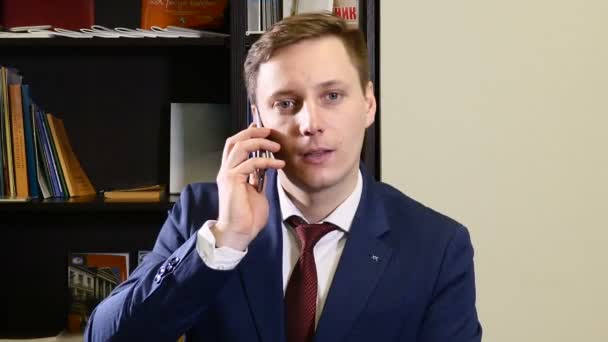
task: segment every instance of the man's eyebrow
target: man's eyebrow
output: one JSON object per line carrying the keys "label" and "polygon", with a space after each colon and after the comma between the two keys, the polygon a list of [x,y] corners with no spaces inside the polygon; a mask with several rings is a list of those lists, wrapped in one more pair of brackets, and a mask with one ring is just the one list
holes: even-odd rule
{"label": "man's eyebrow", "polygon": [[[324,89],[334,87],[343,87],[347,84],[345,82],[338,80],[329,80],[317,84],[314,88],[320,89]],[[277,98],[288,96],[293,96],[298,94],[298,92],[294,90],[290,89],[280,89],[271,94],[269,97],[270,100],[273,100]]]}
{"label": "man's eyebrow", "polygon": [[314,87],[319,89],[322,88],[327,88],[334,87],[338,86],[341,87],[345,86],[346,83],[342,81],[338,80],[330,80],[319,83]]}
{"label": "man's eyebrow", "polygon": [[270,99],[274,99],[285,96],[290,96],[296,94],[296,92],[292,90],[288,89],[284,89],[282,90],[278,90],[271,94],[272,95],[268,98]]}

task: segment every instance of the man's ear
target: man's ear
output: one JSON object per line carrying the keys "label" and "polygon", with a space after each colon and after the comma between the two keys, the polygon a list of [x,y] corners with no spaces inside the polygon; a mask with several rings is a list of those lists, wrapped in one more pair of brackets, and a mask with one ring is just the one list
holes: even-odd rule
{"label": "man's ear", "polygon": [[376,98],[375,98],[373,82],[369,81],[365,89],[364,95],[366,104],[366,128],[371,126],[374,122],[377,108]]}

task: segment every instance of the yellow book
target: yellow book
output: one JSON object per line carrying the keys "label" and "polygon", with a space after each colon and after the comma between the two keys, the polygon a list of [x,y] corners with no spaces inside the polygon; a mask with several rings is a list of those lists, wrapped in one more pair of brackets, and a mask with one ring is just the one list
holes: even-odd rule
{"label": "yellow book", "polygon": [[96,192],[88,177],[83,169],[74,152],[70,143],[62,120],[53,116],[52,114],[47,114],[48,123],[53,141],[54,141],[61,166],[70,195],[75,197],[82,196],[94,195]]}
{"label": "yellow book", "polygon": [[12,136],[13,154],[16,196],[17,198],[25,198],[29,197],[27,165],[23,115],[21,91],[21,85],[15,84],[10,84],[9,89],[10,109],[12,129]]}
{"label": "yellow book", "polygon": [[8,187],[6,190],[6,194],[8,197],[12,197],[16,195],[16,189],[14,176],[13,163],[12,142],[11,133],[9,101],[8,82],[8,69],[4,67],[0,67],[0,80],[2,84],[3,109],[0,113],[5,117],[0,117],[0,120],[4,120],[5,136],[6,145],[7,165]]}
{"label": "yellow book", "polygon": [[160,185],[154,185],[150,186],[140,187],[135,188],[123,189],[119,189],[108,191],[104,191],[104,198],[109,201],[149,202],[159,202],[164,194],[165,187]]}

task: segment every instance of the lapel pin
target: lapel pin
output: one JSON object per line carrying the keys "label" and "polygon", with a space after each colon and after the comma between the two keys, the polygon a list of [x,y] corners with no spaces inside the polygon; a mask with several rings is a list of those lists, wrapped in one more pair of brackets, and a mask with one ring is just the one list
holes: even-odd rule
{"label": "lapel pin", "polygon": [[376,262],[378,262],[380,260],[378,256],[373,254],[372,253],[371,258],[372,260]]}

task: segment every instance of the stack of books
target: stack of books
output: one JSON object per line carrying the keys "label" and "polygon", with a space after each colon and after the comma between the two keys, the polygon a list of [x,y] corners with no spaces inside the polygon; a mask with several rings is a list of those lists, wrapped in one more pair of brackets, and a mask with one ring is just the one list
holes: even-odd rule
{"label": "stack of books", "polygon": [[259,34],[269,30],[272,25],[281,19],[293,15],[312,12],[330,12],[339,17],[343,18],[351,28],[357,28],[359,25],[359,0],[260,0],[249,0],[247,3],[247,18],[248,22],[247,29],[247,34]]}
{"label": "stack of books", "polygon": [[96,192],[72,148],[63,121],[36,104],[32,98],[29,85],[23,83],[22,77],[16,69],[0,66],[0,199],[11,200],[26,200],[32,198],[66,198],[84,196],[94,196]]}

